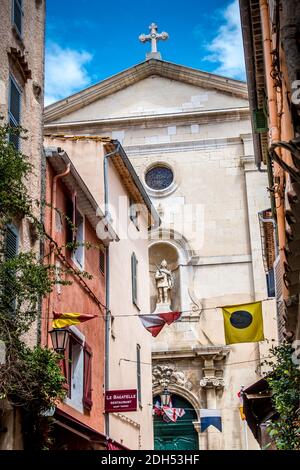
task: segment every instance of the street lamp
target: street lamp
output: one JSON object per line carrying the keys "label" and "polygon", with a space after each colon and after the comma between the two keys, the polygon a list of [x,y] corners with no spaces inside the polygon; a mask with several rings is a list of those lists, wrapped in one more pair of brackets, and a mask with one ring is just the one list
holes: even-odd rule
{"label": "street lamp", "polygon": [[49,332],[54,350],[59,354],[64,355],[67,346],[69,335],[69,331],[65,328],[55,328]]}
{"label": "street lamp", "polygon": [[170,403],[171,394],[167,387],[165,387],[161,395],[161,406],[165,406],[168,407]]}

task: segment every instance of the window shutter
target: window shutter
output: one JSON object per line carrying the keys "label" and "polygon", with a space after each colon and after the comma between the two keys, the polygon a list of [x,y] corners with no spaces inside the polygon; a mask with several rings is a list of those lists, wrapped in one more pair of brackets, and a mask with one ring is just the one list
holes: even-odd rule
{"label": "window shutter", "polygon": [[264,133],[268,131],[268,128],[267,119],[263,109],[257,109],[259,110],[254,110],[253,113],[254,128],[256,133]]}
{"label": "window shutter", "polygon": [[81,268],[83,268],[84,252],[84,223],[84,219],[80,212],[76,209],[75,214],[75,224],[76,228],[75,237],[75,242],[79,244],[78,245],[74,251],[74,255],[75,259]]}
{"label": "window shutter", "polygon": [[[4,303],[6,307],[9,312],[14,312],[16,308],[15,282],[15,272],[11,269],[7,269],[6,274],[6,278],[4,284]],[[18,234],[17,229],[8,226],[6,227],[5,244],[5,250],[4,255],[5,261],[11,260],[17,256],[18,252]]]}
{"label": "window shutter", "polygon": [[142,400],[141,402],[141,353],[141,348],[139,344],[136,345],[137,363],[137,388],[138,402],[141,407]]}
{"label": "window shutter", "polygon": [[10,82],[10,106],[9,108],[10,114],[14,121],[14,124],[17,125],[20,123],[20,92],[15,83],[13,79],[11,77]]}
{"label": "window shutter", "polygon": [[270,269],[266,274],[267,284],[268,297],[275,297],[275,282],[274,273],[274,269]]}
{"label": "window shutter", "polygon": [[284,341],[285,325],[286,318],[285,311],[285,307],[283,297],[283,278],[280,261],[280,257],[278,256],[274,263],[275,287],[276,298],[277,310],[278,334],[279,343],[280,342]]}
{"label": "window shutter", "polygon": [[22,18],[23,14],[22,7],[22,0],[13,0],[13,23],[15,26],[21,37],[22,35]]}
{"label": "window shutter", "polygon": [[[11,127],[16,127],[20,125],[20,121],[21,99],[21,94],[17,86],[12,78],[10,76],[10,82],[9,105],[9,123]],[[11,133],[9,136],[9,141],[14,145],[17,150],[19,149],[19,136]]]}
{"label": "window shutter", "polygon": [[101,273],[104,274],[105,274],[105,253],[103,249],[100,249],[99,252],[99,268]]}
{"label": "window shutter", "polygon": [[17,255],[18,251],[18,236],[17,231],[7,226],[6,231],[5,252],[5,259],[8,260],[12,259]]}
{"label": "window shutter", "polygon": [[83,396],[83,404],[84,408],[89,409],[91,409],[93,403],[92,400],[92,351],[90,347],[86,344],[85,343],[84,350],[84,373]]}
{"label": "window shutter", "polygon": [[138,262],[136,258],[135,253],[133,253],[131,259],[131,265],[132,283],[132,302],[135,304],[137,304],[137,266]]}
{"label": "window shutter", "polygon": [[74,232],[72,225],[76,225],[74,223],[74,208],[73,201],[69,198],[67,198],[66,211],[66,240],[67,244],[72,244],[74,240],[73,241]]}

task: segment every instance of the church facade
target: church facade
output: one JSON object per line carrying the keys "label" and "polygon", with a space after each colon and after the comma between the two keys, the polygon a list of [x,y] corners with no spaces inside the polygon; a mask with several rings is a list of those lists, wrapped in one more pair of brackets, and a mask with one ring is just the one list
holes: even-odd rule
{"label": "church facade", "polygon": [[[225,345],[222,313],[219,307],[262,300],[265,338],[271,340],[277,337],[275,300],[268,296],[262,253],[258,214],[269,208],[267,173],[255,168],[247,90],[244,83],[164,61],[150,55],[147,60],[49,107],[45,110],[45,133],[55,135],[99,135],[118,140],[124,148],[162,220],[161,226],[149,233],[149,277],[151,312],[158,311],[157,272],[164,259],[173,276],[169,291],[172,310],[182,312],[180,319],[165,328],[152,342],[152,382],[154,403],[166,388],[172,393],[173,405],[185,409],[185,414],[174,423],[166,423],[157,415],[154,419],[155,449],[257,449],[257,443],[240,417],[238,391],[260,379],[262,373],[261,362],[270,347],[267,342]],[[222,431],[211,426],[201,433],[201,413],[202,409],[221,410]]]}

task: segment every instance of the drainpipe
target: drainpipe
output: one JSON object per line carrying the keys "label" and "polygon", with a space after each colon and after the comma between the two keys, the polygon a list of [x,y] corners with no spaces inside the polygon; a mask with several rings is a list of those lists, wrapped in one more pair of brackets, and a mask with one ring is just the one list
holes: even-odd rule
{"label": "drainpipe", "polygon": [[[280,140],[280,133],[278,125],[278,115],[276,93],[276,88],[271,74],[272,70],[272,45],[268,0],[260,0],[260,7],[262,27],[263,44],[265,68],[265,75],[268,99],[269,117],[269,124],[270,128],[269,133],[269,146]],[[278,185],[278,189],[275,193],[276,208],[278,232],[278,237],[280,260],[282,270],[284,265],[285,257],[284,250],[286,241],[285,228],[284,200],[283,196],[284,192],[284,172],[280,166],[274,161],[274,182]],[[287,298],[287,290],[284,284],[284,297]]]}
{"label": "drainpipe", "polygon": [[[70,162],[67,166],[66,170],[59,174],[55,175],[52,182],[51,201],[51,215],[50,236],[53,241],[54,240],[55,228],[56,203],[57,187],[57,181],[70,173]],[[48,345],[48,338],[49,320],[50,310],[51,308],[52,294],[50,292],[49,297],[46,322],[45,341],[47,347]],[[53,249],[50,254],[50,265],[52,266],[54,265],[55,257]]]}
{"label": "drainpipe", "polygon": [[[110,345],[110,323],[111,319],[110,304],[110,272],[109,249],[109,244],[106,248],[105,277],[105,294],[106,298],[105,303],[106,307],[105,328],[105,392],[109,390],[109,375]],[[105,220],[110,221],[109,204],[109,189],[108,166],[108,158],[112,157],[118,153],[120,148],[120,143],[118,142],[117,146],[113,152],[104,155],[103,165],[104,175],[104,194],[105,216]],[[109,426],[109,413],[105,413],[105,434],[108,439],[110,431]]]}

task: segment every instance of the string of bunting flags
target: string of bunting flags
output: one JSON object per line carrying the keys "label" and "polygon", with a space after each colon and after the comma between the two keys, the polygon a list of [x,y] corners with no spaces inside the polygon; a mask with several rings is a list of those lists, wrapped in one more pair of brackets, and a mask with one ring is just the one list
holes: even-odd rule
{"label": "string of bunting flags", "polygon": [[[171,398],[168,405],[163,405],[157,400],[153,406],[153,415],[161,416],[163,420],[167,423],[171,422],[176,423],[178,418],[182,418],[185,414],[185,409],[173,407]],[[222,432],[222,424],[221,411],[217,409],[200,409],[200,418],[201,428],[200,426],[201,433],[206,431],[209,426],[213,426],[221,432]]]}
{"label": "string of bunting flags", "polygon": [[[224,324],[225,342],[227,345],[231,344],[264,341],[262,306],[262,301],[258,301],[249,303],[219,307],[214,307],[222,309],[223,319]],[[145,329],[150,332],[153,337],[156,337],[164,327],[166,325],[170,325],[181,318],[183,311],[167,312],[148,314],[140,314],[138,315]],[[52,324],[53,328],[63,328],[72,325],[78,324],[92,319],[97,317],[97,315],[77,313],[63,313],[53,312],[53,319]]]}

